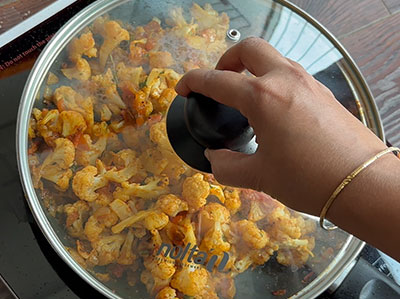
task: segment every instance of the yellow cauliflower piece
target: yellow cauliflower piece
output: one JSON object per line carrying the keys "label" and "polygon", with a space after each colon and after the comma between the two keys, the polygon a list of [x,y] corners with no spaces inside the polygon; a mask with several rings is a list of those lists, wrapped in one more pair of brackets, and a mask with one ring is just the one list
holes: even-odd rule
{"label": "yellow cauliflower piece", "polygon": [[96,258],[98,266],[108,265],[117,261],[120,255],[120,251],[125,239],[124,235],[120,234],[115,235],[107,236],[100,237],[97,241],[91,243],[94,250],[94,254]]}
{"label": "yellow cauliflower piece", "polygon": [[225,207],[229,210],[232,215],[236,214],[236,212],[240,209],[241,205],[240,194],[238,190],[234,188],[227,188],[224,190],[225,204],[224,202]]}
{"label": "yellow cauliflower piece", "polygon": [[310,255],[313,256],[312,251],[315,245],[315,241],[313,237],[310,237],[305,239],[299,240],[293,240],[291,243],[293,244],[285,244],[286,246],[281,248],[278,250],[277,259],[278,263],[286,266],[290,266],[294,265],[298,267],[302,267],[307,261]]}
{"label": "yellow cauliflower piece", "polygon": [[66,137],[76,134],[76,133],[85,131],[87,127],[86,123],[82,115],[79,113],[75,111],[64,111],[60,113],[60,118],[62,122],[62,134],[65,138]]}
{"label": "yellow cauliflower piece", "polygon": [[[175,273],[171,282],[171,286],[176,289],[188,296],[195,296],[202,293],[203,289],[207,286],[208,278],[208,273],[205,268],[195,269],[190,268],[186,266]],[[193,264],[193,267],[196,267],[198,265]]]}
{"label": "yellow cauliflower piece", "polygon": [[210,182],[210,195],[212,195],[218,198],[221,203],[224,203],[225,201],[225,196],[222,187],[219,185],[211,184]]}
{"label": "yellow cauliflower piece", "polygon": [[169,219],[167,215],[160,211],[154,210],[143,210],[123,220],[117,224],[112,227],[112,233],[118,233],[126,228],[131,226],[139,222],[143,223],[144,227],[149,230],[153,230],[155,229],[159,230],[165,227],[168,223]]}
{"label": "yellow cauliflower piece", "polygon": [[61,135],[62,127],[62,123],[59,116],[59,112],[57,109],[51,110],[44,109],[41,111],[34,107],[32,113],[36,121],[35,126],[36,131],[38,136],[41,136],[44,140],[49,146],[53,147],[55,146],[54,141]]}
{"label": "yellow cauliflower piece", "polygon": [[197,244],[196,236],[195,233],[194,228],[189,215],[184,216],[177,216],[178,219],[176,219],[172,222],[169,222],[166,227],[166,233],[169,239],[174,244],[179,245],[183,247],[190,243],[192,247],[193,245]]}
{"label": "yellow cauliflower piece", "polygon": [[112,113],[116,114],[120,113],[121,109],[126,109],[127,107],[123,100],[121,98],[117,90],[116,84],[114,81],[114,77],[112,72],[109,67],[106,72],[103,74],[92,76],[91,80],[92,88],[92,93],[96,95],[96,101],[101,104],[105,104],[110,109]]}
{"label": "yellow cauliflower piece", "polygon": [[76,238],[82,238],[84,235],[84,223],[86,220],[90,209],[87,202],[79,200],[72,204],[68,204],[64,205],[63,210],[64,214],[66,215],[66,219],[65,226],[69,235]]}
{"label": "yellow cauliflower piece", "polygon": [[196,211],[206,204],[206,199],[210,192],[210,184],[203,180],[204,176],[201,173],[197,173],[191,177],[186,178],[183,184],[183,189],[182,193],[183,199],[188,203],[190,211]]}
{"label": "yellow cauliflower piece", "polygon": [[203,251],[210,252],[210,250],[214,249],[213,254],[219,254],[223,252],[229,251],[231,244],[225,241],[225,239],[224,234],[222,230],[221,225],[219,222],[215,222],[214,226],[212,229],[208,230],[203,239],[201,243],[200,247]]}
{"label": "yellow cauliflower piece", "polygon": [[235,233],[239,235],[239,240],[242,240],[244,244],[250,248],[259,249],[264,248],[269,242],[269,238],[267,234],[264,230],[259,229],[255,223],[251,221],[247,220],[240,220],[232,225]]}
{"label": "yellow cauliflower piece", "polygon": [[176,292],[176,290],[168,286],[164,288],[156,295],[156,299],[178,299]]}
{"label": "yellow cauliflower piece", "polygon": [[90,129],[94,122],[93,104],[91,98],[84,98],[72,88],[68,86],[61,86],[55,90],[53,99],[59,111],[75,111],[81,113]]}
{"label": "yellow cauliflower piece", "polygon": [[186,211],[188,210],[188,206],[186,202],[182,201],[180,198],[173,194],[168,194],[166,195],[160,196],[156,203],[156,208],[157,208],[163,211],[163,212],[171,217],[175,217],[179,212]]}
{"label": "yellow cauliflower piece", "polygon": [[134,86],[139,90],[139,86],[142,80],[143,75],[144,77],[144,72],[142,67],[131,67],[127,66],[122,62],[118,63],[118,64],[116,68],[118,80],[121,82],[126,81],[130,82]]}
{"label": "yellow cauliflower piece", "polygon": [[55,148],[46,158],[40,168],[39,176],[56,184],[60,189],[65,191],[69,186],[69,181],[72,176],[72,172],[69,168],[73,163],[75,156],[75,149],[72,142],[70,140],[63,138],[59,138],[55,140]]}
{"label": "yellow cauliflower piece", "polygon": [[69,58],[72,62],[76,62],[78,60],[84,55],[85,55],[90,58],[92,57],[96,57],[97,53],[97,49],[95,47],[95,42],[93,36],[91,32],[86,32],[88,33],[83,33],[79,38],[75,38],[72,40],[68,46]]}
{"label": "yellow cauliflower piece", "polygon": [[164,171],[168,164],[168,160],[165,158],[163,156],[159,150],[155,148],[148,148],[141,154],[140,159],[143,165],[146,170],[147,171],[155,175],[160,175]]}
{"label": "yellow cauliflower piece", "polygon": [[89,165],[84,168],[76,173],[73,179],[72,186],[74,192],[80,199],[85,200],[90,202],[96,200],[99,195],[96,190],[103,187],[107,185],[108,181],[104,176],[104,174],[98,174],[98,170],[96,167]]}
{"label": "yellow cauliflower piece", "polygon": [[119,199],[117,199],[115,200],[109,204],[110,208],[114,211],[121,220],[125,219],[131,216],[132,216],[133,212],[129,206],[128,204],[127,204],[123,201]]}
{"label": "yellow cauliflower piece", "polygon": [[122,28],[117,22],[113,21],[106,21],[102,30],[102,35],[104,39],[103,43],[100,48],[99,55],[99,62],[102,70],[105,66],[109,56],[113,49],[117,47],[123,41],[129,40],[129,35],[128,31]]}
{"label": "yellow cauliflower piece", "polygon": [[164,280],[166,280],[170,278],[174,275],[176,269],[175,268],[175,262],[174,260],[170,258],[156,259],[152,256],[149,256],[144,262],[144,266],[150,271],[154,278],[155,277]]}
{"label": "yellow cauliflower piece", "polygon": [[141,168],[140,161],[136,158],[136,154],[133,150],[129,149],[125,149],[120,151],[115,155],[114,159],[118,159],[122,160],[123,164],[123,168],[118,170],[115,167],[105,173],[104,177],[111,181],[118,182],[116,183],[121,183],[128,180],[133,176],[138,173],[139,169]]}
{"label": "yellow cauliflower piece", "polygon": [[164,176],[159,177],[150,177],[146,180],[144,185],[139,184],[135,183],[122,182],[121,187],[117,187],[113,194],[115,199],[120,199],[126,201],[130,199],[130,197],[138,197],[144,199],[153,199],[157,198],[161,195],[169,193],[168,183],[169,185],[168,177]]}
{"label": "yellow cauliflower piece", "polygon": [[100,223],[96,216],[92,215],[93,216],[90,216],[88,220],[85,224],[84,232],[88,240],[92,242],[98,240],[98,239],[100,235],[103,231],[105,227],[106,226],[102,223]]}
{"label": "yellow cauliflower piece", "polygon": [[225,224],[230,222],[230,214],[227,208],[218,203],[211,202],[206,205],[200,210],[198,215],[199,221],[199,230],[201,235],[205,233],[214,227],[215,223],[218,222],[221,224]]}
{"label": "yellow cauliflower piece", "polygon": [[134,260],[135,260],[137,255],[133,254],[132,248],[134,237],[132,230],[128,230],[128,232],[126,236],[124,244],[123,244],[121,249],[119,259],[118,257],[117,263],[123,265],[129,265],[133,264]]}
{"label": "yellow cauliflower piece", "polygon": [[76,79],[80,81],[87,81],[91,76],[91,68],[87,60],[83,58],[79,58],[76,62],[74,66],[70,68],[65,68],[61,69],[61,70],[65,77],[66,77],[71,80]]}
{"label": "yellow cauliflower piece", "polygon": [[76,151],[76,161],[78,165],[86,166],[90,165],[94,165],[96,161],[102,154],[106,148],[107,144],[107,136],[103,136],[99,137],[97,141],[93,143],[91,138],[89,134],[84,134],[81,141],[78,145]]}

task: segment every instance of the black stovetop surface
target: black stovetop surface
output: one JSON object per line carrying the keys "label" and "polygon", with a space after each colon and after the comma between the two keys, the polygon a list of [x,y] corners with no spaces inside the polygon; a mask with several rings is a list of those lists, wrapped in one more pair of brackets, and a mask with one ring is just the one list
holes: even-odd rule
{"label": "black stovetop surface", "polygon": [[[62,261],[51,247],[41,232],[34,219],[25,200],[18,173],[15,148],[17,115],[18,108],[23,89],[31,68],[32,63],[41,51],[40,46],[37,50],[14,65],[12,69],[0,70],[0,98],[1,102],[0,117],[0,184],[1,188],[0,205],[0,274],[17,296],[24,299],[37,298],[104,298],[79,277]],[[34,43],[52,35],[63,24],[77,12],[92,2],[88,1],[78,1],[74,4],[36,28],[0,50],[0,65],[27,49]],[[367,246],[361,255],[371,263],[375,263],[382,271],[387,271],[384,265],[379,258],[379,253],[373,248]]]}

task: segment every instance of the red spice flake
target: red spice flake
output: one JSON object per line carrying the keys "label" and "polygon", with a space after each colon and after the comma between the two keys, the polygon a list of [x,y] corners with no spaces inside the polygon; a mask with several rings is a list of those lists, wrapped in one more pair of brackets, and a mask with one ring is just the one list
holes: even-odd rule
{"label": "red spice flake", "polygon": [[322,252],[321,257],[324,259],[329,259],[333,258],[334,253],[334,249],[332,247],[328,247],[327,249]]}
{"label": "red spice flake", "polygon": [[277,296],[281,296],[285,295],[287,291],[285,290],[287,289],[282,289],[278,290],[274,291],[273,290],[272,295]]}
{"label": "red spice flake", "polygon": [[310,282],[311,278],[313,277],[315,273],[313,272],[312,272],[308,273],[308,274],[304,276],[303,280],[301,282],[305,284],[306,283]]}

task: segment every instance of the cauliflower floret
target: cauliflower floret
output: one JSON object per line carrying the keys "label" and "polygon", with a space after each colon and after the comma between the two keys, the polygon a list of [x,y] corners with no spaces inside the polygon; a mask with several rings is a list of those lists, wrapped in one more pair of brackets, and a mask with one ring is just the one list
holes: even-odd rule
{"label": "cauliflower floret", "polygon": [[174,260],[170,258],[156,259],[152,256],[150,256],[144,261],[144,266],[150,271],[153,276],[153,277],[158,278],[164,280],[170,279],[174,274],[176,269],[175,268],[175,262]]}
{"label": "cauliflower floret", "polygon": [[156,299],[178,299],[176,292],[176,290],[168,286],[164,288],[156,295]]}
{"label": "cauliflower floret", "polygon": [[113,74],[109,67],[106,72],[103,74],[92,76],[91,81],[91,88],[92,93],[97,95],[96,100],[102,104],[104,104],[115,114],[119,114],[122,109],[126,109],[126,105],[118,93],[116,83],[115,85]]}
{"label": "cauliflower floret", "polygon": [[73,135],[79,132],[83,132],[86,130],[87,126],[85,121],[82,115],[79,113],[75,111],[64,111],[60,113],[60,118],[62,122],[62,135],[65,137]]}
{"label": "cauliflower floret", "polygon": [[145,169],[147,171],[155,175],[160,175],[164,171],[168,164],[168,160],[165,158],[163,156],[159,150],[155,148],[148,148],[142,153],[140,157],[140,161],[142,162]]}
{"label": "cauliflower floret", "polygon": [[270,225],[270,232],[271,238],[278,242],[283,242],[289,239],[297,239],[301,237],[301,228],[298,224],[298,219],[292,217],[288,209],[280,203],[279,207],[275,208],[268,216],[268,222]]}
{"label": "cauliflower floret", "polygon": [[115,200],[109,204],[110,208],[116,213],[121,220],[123,220],[131,216],[132,216],[133,212],[129,206],[128,204],[127,204],[123,201],[119,199],[117,199]]}
{"label": "cauliflower floret", "polygon": [[[176,289],[188,296],[195,296],[201,293],[206,288],[208,280],[208,273],[205,268],[195,269],[188,267],[190,265],[186,265],[185,267],[175,273],[171,282],[171,286]],[[195,264],[192,265],[192,267],[196,268]]]}
{"label": "cauliflower floret", "polygon": [[259,229],[254,222],[247,220],[241,220],[232,224],[233,231],[239,236],[239,240],[241,241],[250,248],[257,249],[261,249],[265,247],[269,242],[269,238],[267,234],[264,230]]}
{"label": "cauliflower floret", "polygon": [[121,187],[117,187],[113,195],[115,199],[120,199],[126,202],[131,197],[137,197],[145,199],[153,199],[165,194],[169,192],[168,183],[169,185],[168,178],[169,177],[163,176],[159,177],[149,177],[146,181],[144,185],[142,185],[135,183],[122,182]]}
{"label": "cauliflower floret", "polygon": [[166,228],[166,233],[169,239],[173,243],[184,247],[185,246],[190,243],[192,246],[197,244],[196,236],[194,230],[194,228],[189,215],[184,216],[178,215],[170,222],[168,224]]}
{"label": "cauliflower floret", "polygon": [[93,36],[91,32],[86,32],[88,33],[84,33],[78,38],[74,38],[70,43],[68,47],[69,57],[69,58],[72,62],[76,62],[78,60],[84,55],[85,55],[90,58],[95,57],[96,57],[97,53],[97,49],[95,47],[95,42]]}
{"label": "cauliflower floret", "polygon": [[137,46],[138,42],[139,41],[132,41],[130,44],[130,50],[129,57],[130,61],[133,66],[139,66],[147,63],[148,61],[148,52],[143,48],[139,46]]}
{"label": "cauliflower floret", "polygon": [[79,58],[76,62],[74,66],[70,68],[65,68],[61,69],[61,70],[65,77],[66,77],[71,80],[76,79],[80,81],[86,81],[90,78],[91,74],[91,68],[87,60],[83,58]]}
{"label": "cauliflower floret", "polygon": [[225,224],[230,222],[230,213],[225,207],[218,203],[211,202],[204,206],[200,211],[198,215],[199,223],[199,231],[201,235],[207,232],[213,228],[216,222],[221,224]]}
{"label": "cauliflower floret", "polygon": [[72,186],[74,192],[80,199],[85,200],[91,202],[96,200],[99,195],[96,190],[103,187],[107,185],[108,181],[104,176],[104,174],[100,173],[98,175],[98,170],[96,167],[89,165],[84,168],[76,173],[73,179]]}
{"label": "cauliflower floret", "polygon": [[162,113],[165,113],[177,94],[173,88],[166,88],[161,91],[161,94],[152,101],[154,109],[154,111]]}
{"label": "cauliflower floret", "polygon": [[79,39],[75,37],[71,42],[68,47],[69,55],[69,59],[76,65],[72,66],[74,67],[61,69],[64,75],[70,80],[74,78],[81,81],[86,81],[90,78],[91,74],[91,69],[89,64],[87,60],[81,57],[85,55],[89,57],[95,57],[97,54],[97,50],[95,47],[95,42],[91,32],[88,32],[81,35]]}
{"label": "cauliflower floret", "polygon": [[134,237],[132,230],[128,230],[128,232],[126,236],[125,241],[121,249],[119,259],[118,257],[117,263],[123,265],[129,265],[133,264],[134,260],[135,260],[137,255],[133,254],[132,248]]}
{"label": "cauliflower floret", "polygon": [[144,225],[146,229],[151,230],[155,229],[159,230],[165,227],[168,223],[169,219],[167,215],[162,212],[155,210],[144,210],[146,211],[141,211],[123,220],[117,224],[112,227],[112,233],[119,233],[127,227],[129,227],[136,223],[140,222]]}
{"label": "cauliflower floret", "polygon": [[59,111],[75,111],[81,113],[85,120],[89,129],[90,129],[94,122],[93,104],[91,98],[84,98],[72,88],[68,86],[61,86],[55,90],[53,99],[55,104],[56,104]]}
{"label": "cauliflower floret", "polygon": [[212,253],[214,254],[219,254],[223,252],[229,251],[231,244],[225,241],[225,239],[224,234],[222,230],[221,225],[219,222],[215,222],[214,226],[212,229],[208,230],[203,239],[201,243],[200,248],[204,251],[209,252],[213,249],[216,250]]}
{"label": "cauliflower floret", "polygon": [[101,237],[98,241],[92,242],[92,246],[94,250],[93,254],[96,258],[98,267],[99,266],[107,265],[117,261],[120,255],[120,250],[125,240],[125,236],[121,234],[115,234],[117,235],[105,236]]}
{"label": "cauliflower floret", "polygon": [[157,122],[150,127],[150,133],[149,131],[150,136],[150,140],[156,144],[161,150],[170,150],[171,148],[167,135],[166,127],[166,123],[164,122]]}
{"label": "cauliflower floret", "polygon": [[106,226],[102,223],[100,223],[98,219],[93,215],[89,217],[89,218],[85,225],[84,231],[86,236],[88,240],[92,242],[97,240],[103,231],[105,227]]}
{"label": "cauliflower floret", "polygon": [[198,28],[199,31],[202,31],[206,29],[213,28],[217,31],[216,36],[217,39],[224,39],[226,33],[229,28],[229,17],[224,12],[220,15],[215,11],[209,3],[206,3],[202,9],[198,4],[194,3],[191,9],[191,13],[199,27]]}
{"label": "cauliflower floret", "polygon": [[72,164],[74,160],[75,154],[75,149],[71,141],[67,139],[63,138],[59,138],[55,140],[55,148],[46,158],[40,168],[39,176],[45,179],[53,182],[62,190],[66,190],[69,186],[69,180],[72,176],[72,172],[69,168]]}
{"label": "cauliflower floret", "polygon": [[67,204],[63,206],[63,211],[66,215],[66,222],[65,224],[68,234],[73,237],[80,238],[84,237],[84,230],[83,225],[87,218],[89,213],[89,207],[87,202],[79,200],[72,204]]}
{"label": "cauliflower floret", "polygon": [[126,81],[130,82],[134,86],[138,89],[144,75],[144,72],[142,67],[131,67],[127,66],[122,62],[120,62],[117,66],[116,68],[118,80],[121,82]]}
{"label": "cauliflower floret", "polygon": [[54,140],[61,136],[62,127],[62,123],[59,116],[59,112],[57,109],[51,110],[43,109],[41,112],[38,108],[34,108],[32,113],[36,121],[35,127],[38,134],[37,135],[42,137],[47,144],[52,147],[55,147]]}
{"label": "cauliflower floret", "polygon": [[132,103],[132,107],[134,110],[136,114],[136,121],[137,125],[142,125],[153,111],[153,106],[151,101],[149,98],[149,91],[150,91],[148,87],[145,87],[144,89],[134,93],[134,98]]}
{"label": "cauliflower floret", "polygon": [[141,167],[140,162],[136,157],[136,153],[130,149],[125,149],[118,152],[114,157],[123,161],[123,168],[118,170],[115,167],[105,173],[104,177],[111,181],[118,182],[116,183],[121,183],[128,180],[137,173]]}
{"label": "cauliflower floret", "polygon": [[170,52],[164,51],[165,52],[159,51],[152,51],[148,53],[149,55],[149,63],[151,68],[164,68],[169,67],[174,64],[175,64],[175,62]]}
{"label": "cauliflower floret", "polygon": [[187,177],[183,184],[183,189],[182,194],[183,198],[188,204],[191,211],[196,211],[206,204],[206,199],[210,192],[210,184],[203,180],[204,176],[199,173],[197,173],[191,177]]}
{"label": "cauliflower floret", "polygon": [[166,195],[160,196],[157,202],[156,203],[156,208],[158,208],[171,217],[174,217],[179,213],[183,211],[187,211],[188,210],[188,206],[186,202],[182,201],[180,198],[173,194],[168,194]]}
{"label": "cauliflower floret", "polygon": [[93,144],[89,134],[84,134],[81,139],[77,147],[76,152],[76,161],[78,164],[83,166],[94,165],[96,161],[102,154],[106,148],[107,144],[107,136],[102,136]]}
{"label": "cauliflower floret", "polygon": [[278,250],[277,259],[278,263],[287,266],[296,265],[294,266],[300,267],[304,265],[307,261],[309,256],[313,256],[312,251],[315,245],[315,241],[313,237],[308,238],[303,240],[297,240],[293,242],[292,246],[287,246]]}
{"label": "cauliflower floret", "polygon": [[229,210],[232,215],[236,214],[236,212],[240,209],[241,205],[240,194],[238,190],[234,188],[227,188],[224,190],[225,204],[224,202],[225,207]]}
{"label": "cauliflower floret", "polygon": [[102,34],[104,41],[100,48],[99,55],[99,61],[101,68],[104,68],[109,56],[113,49],[117,47],[122,41],[126,41],[130,39],[128,31],[122,28],[117,22],[113,21],[106,21],[102,30]]}

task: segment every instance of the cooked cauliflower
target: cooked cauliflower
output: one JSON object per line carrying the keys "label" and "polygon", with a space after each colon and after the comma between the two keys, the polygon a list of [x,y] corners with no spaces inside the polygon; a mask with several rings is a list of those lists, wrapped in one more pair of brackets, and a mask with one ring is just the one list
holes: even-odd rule
{"label": "cooked cauliflower", "polygon": [[69,57],[69,58],[72,62],[76,62],[77,61],[84,55],[90,58],[98,56],[97,55],[97,50],[95,47],[95,42],[93,36],[91,32],[86,32],[88,33],[84,33],[78,38],[74,38],[70,43],[68,47]]}
{"label": "cooked cauliflower", "polygon": [[120,234],[115,234],[117,235],[104,236],[97,241],[91,243],[94,251],[93,256],[94,254],[98,266],[107,265],[117,261],[120,255],[120,251],[125,239],[124,235]]}
{"label": "cooked cauliflower", "polygon": [[75,150],[73,145],[71,141],[67,139],[63,138],[59,138],[55,140],[55,148],[46,158],[42,164],[40,168],[39,176],[56,184],[60,189],[65,191],[69,186],[69,181],[72,176],[72,171],[68,168],[71,167],[74,160],[75,154]]}
{"label": "cooked cauliflower", "polygon": [[80,238],[84,237],[84,224],[89,214],[90,209],[87,202],[79,200],[72,204],[68,204],[64,205],[63,210],[66,216],[66,220],[65,224],[68,234],[73,237]]}
{"label": "cooked cauliflower", "polygon": [[65,111],[75,111],[81,113],[85,120],[89,129],[93,125],[94,121],[93,104],[91,98],[84,98],[72,88],[68,86],[61,86],[55,90],[53,99],[57,107],[60,112]]}
{"label": "cooked cauliflower", "polygon": [[132,216],[133,212],[129,205],[123,201],[119,199],[115,199],[114,201],[109,204],[110,208],[116,213],[119,218],[119,219],[123,220],[131,216]]}
{"label": "cooked cauliflower", "polygon": [[149,55],[149,63],[151,68],[164,68],[172,66],[175,62],[170,52],[164,51],[166,52],[158,51],[152,51],[148,53]]}
{"label": "cooked cauliflower", "polygon": [[220,185],[210,184],[210,195],[212,195],[218,198],[221,203],[224,203],[225,201],[225,196],[223,190],[223,189]]}
{"label": "cooked cauliflower", "polygon": [[134,225],[135,223],[142,222],[145,228],[149,230],[155,229],[159,230],[165,227],[169,220],[167,215],[160,211],[154,210],[144,210],[146,211],[141,211],[123,220],[117,224],[112,227],[112,233],[119,233],[127,227]]}
{"label": "cooked cauliflower", "polygon": [[54,147],[55,145],[54,141],[61,135],[62,129],[62,124],[61,120],[59,116],[59,111],[55,109],[56,110],[50,110],[44,109],[41,111],[35,107],[33,110],[33,115],[35,119],[35,124],[36,134],[42,137],[48,146]]}
{"label": "cooked cauliflower", "polygon": [[147,171],[156,175],[159,175],[164,172],[164,171],[168,165],[168,161],[157,148],[148,148],[142,153],[140,157],[140,161],[142,161],[143,165],[146,170]]}
{"label": "cooked cauliflower", "polygon": [[189,267],[189,266],[196,267],[196,264],[190,265],[185,265],[185,267],[175,273],[171,282],[171,286],[186,295],[191,296],[195,296],[202,293],[203,289],[207,286],[208,278],[208,273],[205,268],[195,269]]}
{"label": "cooked cauliflower", "polygon": [[164,288],[156,295],[156,299],[178,299],[176,292],[176,290],[168,286]]}
{"label": "cooked cauliflower", "polygon": [[146,184],[142,185],[135,183],[131,183],[125,182],[121,183],[121,187],[117,187],[113,195],[115,199],[120,199],[126,202],[131,197],[138,197],[144,199],[153,199],[158,197],[169,192],[168,183],[168,178],[164,176],[159,177],[152,177],[148,178]]}
{"label": "cooked cauliflower", "polygon": [[123,41],[126,41],[130,39],[128,31],[122,28],[117,22],[113,21],[108,21],[104,23],[104,27],[102,28],[101,33],[104,39],[103,43],[100,48],[99,55],[99,61],[101,68],[104,68],[111,52],[115,48]]}
{"label": "cooked cauliflower", "polygon": [[85,131],[87,127],[86,123],[82,115],[79,113],[75,111],[64,111],[60,113],[60,118],[62,122],[62,134],[65,138],[66,137],[73,135],[77,133],[80,133]]}
{"label": "cooked cauliflower", "polygon": [[269,238],[266,232],[258,228],[254,222],[247,220],[241,220],[237,222],[231,224],[234,231],[238,236],[238,241],[243,241],[244,244],[250,248],[259,249],[264,248],[269,242]]}
{"label": "cooked cauliflower", "polygon": [[192,246],[197,244],[196,236],[192,222],[190,216],[186,215],[187,216],[182,216],[178,215],[173,221],[168,223],[166,227],[166,233],[169,239],[173,244],[177,244],[181,246],[185,246],[190,243]]}
{"label": "cooked cauliflower", "polygon": [[133,264],[134,260],[136,259],[136,255],[133,253],[132,248],[134,239],[134,235],[132,231],[133,230],[128,230],[128,232],[126,236],[124,244],[123,244],[121,249],[119,259],[118,257],[117,263],[123,265],[129,265]]}
{"label": "cooked cauliflower", "polygon": [[203,251],[210,252],[213,248],[213,254],[220,254],[220,253],[229,251],[230,247],[231,247],[230,243],[225,240],[225,237],[221,227],[221,224],[219,222],[215,222],[214,227],[207,231],[201,243],[200,247]]}
{"label": "cooked cauliflower", "polygon": [[66,77],[71,80],[76,79],[80,81],[87,81],[91,76],[91,68],[87,60],[83,58],[79,58],[76,62],[74,66],[70,68],[65,68],[61,69],[61,70],[65,77]]}
{"label": "cooked cauliflower", "polygon": [[149,256],[144,262],[144,266],[151,272],[152,276],[163,280],[166,280],[170,278],[174,275],[176,269],[175,268],[175,262],[174,260],[170,258],[156,259],[152,256]]}
{"label": "cooked cauliflower", "polygon": [[198,215],[199,223],[199,231],[201,235],[202,235],[214,227],[217,222],[220,224],[225,224],[230,222],[230,213],[225,207],[218,203],[211,202],[206,205],[200,210]]}
{"label": "cooked cauliflower", "polygon": [[85,200],[90,202],[96,200],[99,196],[96,190],[105,186],[109,182],[104,176],[104,174],[98,174],[98,170],[96,167],[89,165],[84,168],[76,173],[73,179],[72,186],[74,192],[80,199]]}
{"label": "cooked cauliflower", "polygon": [[135,88],[139,89],[140,84],[142,81],[143,76],[144,78],[144,71],[142,67],[131,67],[127,66],[122,62],[120,62],[117,66],[116,68],[118,80],[121,82],[126,81],[130,82]]}
{"label": "cooked cauliflower", "polygon": [[182,195],[184,200],[188,203],[190,210],[195,211],[197,210],[206,204],[206,199],[210,192],[210,187],[209,183],[208,183],[203,180],[203,174],[197,173],[191,177],[186,178],[183,184],[183,188]]}
{"label": "cooked cauliflower", "polygon": [[240,194],[238,190],[234,188],[226,188],[224,191],[225,202],[224,204],[226,208],[230,211],[232,215],[235,214],[240,209],[241,205]]}
{"label": "cooked cauliflower", "polygon": [[94,165],[96,161],[102,154],[106,148],[107,144],[107,136],[101,136],[97,141],[93,143],[90,135],[86,134],[82,136],[81,141],[78,145],[76,149],[76,161],[78,165],[86,166],[90,165]]}
{"label": "cooked cauliflower", "polygon": [[116,159],[120,159],[123,163],[122,169],[117,170],[117,168],[115,167],[105,173],[104,176],[107,179],[114,182],[121,183],[128,180],[138,172],[141,167],[139,160],[136,158],[136,154],[133,150],[129,149],[125,149],[118,152],[115,156]]}
{"label": "cooked cauliflower", "polygon": [[183,211],[187,211],[188,210],[188,206],[186,202],[182,201],[180,198],[173,194],[168,194],[166,195],[160,196],[157,202],[156,203],[156,208],[158,208],[171,217],[174,217],[179,213]]}

